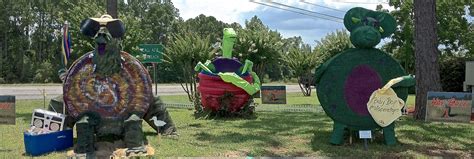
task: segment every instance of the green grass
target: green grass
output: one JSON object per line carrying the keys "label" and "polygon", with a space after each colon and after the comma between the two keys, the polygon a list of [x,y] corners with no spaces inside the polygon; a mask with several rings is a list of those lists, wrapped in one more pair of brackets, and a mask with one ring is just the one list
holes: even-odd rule
{"label": "green grass", "polygon": [[[431,156],[460,157],[467,158],[472,157],[474,148],[474,128],[473,124],[450,123],[434,123],[415,121],[409,117],[402,117],[397,123],[396,134],[400,143],[396,146],[386,146],[382,144],[381,133],[374,134],[375,138],[369,145],[369,151],[363,151],[363,141],[357,140],[352,144],[347,143],[341,146],[335,146],[328,143],[332,128],[332,120],[323,113],[300,112],[296,113],[282,112],[257,112],[256,119],[196,120],[192,115],[192,110],[180,109],[169,109],[180,134],[179,138],[158,137],[148,125],[144,124],[145,133],[150,144],[155,148],[157,157],[172,157],[187,156],[196,157],[203,156],[207,157],[212,156],[229,157],[244,156],[318,156],[364,158],[373,157],[424,157]],[[16,125],[0,125],[0,158],[24,158],[23,131],[27,129],[31,118],[31,113],[34,108],[42,108],[42,100],[19,100],[16,105],[17,111]],[[297,94],[289,93],[288,104],[313,104],[317,102],[315,96],[309,97],[302,97]],[[164,102],[180,101],[187,100],[185,96],[163,96]],[[38,158],[65,158],[65,152],[55,152]],[[415,99],[411,97],[408,103]]]}
{"label": "green grass", "polygon": [[[297,92],[287,93],[287,104],[291,105],[292,104],[312,104],[319,105],[319,102],[316,95],[314,90],[312,96],[307,97],[302,95],[302,93],[301,92]],[[166,103],[190,103],[186,95],[168,95],[164,96],[159,97]],[[254,98],[255,103],[258,103],[260,106],[261,104],[261,98]]]}

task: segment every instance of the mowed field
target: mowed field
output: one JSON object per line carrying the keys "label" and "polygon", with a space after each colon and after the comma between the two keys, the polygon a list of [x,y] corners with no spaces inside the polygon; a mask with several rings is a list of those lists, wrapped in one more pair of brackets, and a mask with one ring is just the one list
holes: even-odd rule
{"label": "mowed field", "polygon": [[[178,129],[180,137],[158,137],[151,127],[144,123],[146,137],[150,145],[154,147],[156,157],[261,157],[285,157],[289,156],[310,157],[344,157],[359,158],[378,157],[382,158],[389,157],[445,157],[468,158],[474,157],[474,125],[459,123],[444,123],[416,121],[406,115],[396,122],[396,133],[399,143],[395,146],[385,146],[380,131],[373,134],[375,138],[368,143],[368,151],[363,150],[363,140],[355,139],[353,143],[349,145],[349,139],[341,146],[330,145],[328,141],[332,131],[332,121],[323,111],[315,112],[257,112],[255,118],[245,119],[195,119],[192,109],[168,109]],[[23,133],[29,126],[33,109],[43,107],[43,100],[19,100],[16,104],[16,125],[0,125],[0,158],[31,158],[25,155]],[[288,93],[288,104],[313,104],[320,107],[314,93],[312,97],[304,97],[298,93]],[[167,103],[187,103],[187,96],[163,96],[163,100]],[[66,151],[62,151],[39,156],[34,158],[66,158]],[[407,105],[413,105],[414,97],[410,96]]]}

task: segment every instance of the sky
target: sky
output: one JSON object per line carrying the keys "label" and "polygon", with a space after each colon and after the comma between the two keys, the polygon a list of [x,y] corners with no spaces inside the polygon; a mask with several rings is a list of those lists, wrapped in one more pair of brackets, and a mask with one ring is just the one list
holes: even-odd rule
{"label": "sky", "polygon": [[[254,3],[249,0],[172,0],[175,7],[179,9],[180,16],[185,20],[196,17],[200,14],[208,16],[213,16],[217,19],[227,23],[237,22],[244,27],[246,20],[250,20],[255,15],[259,17],[265,25],[267,25],[270,29],[279,31],[284,38],[296,36],[301,36],[304,42],[313,46],[316,44],[315,40],[319,40],[328,34],[337,30],[345,30],[343,23],[324,19],[318,17],[309,16],[266,6]],[[353,7],[362,7],[374,10],[378,4],[382,4],[385,9],[394,10],[386,4],[388,0],[273,0],[273,2],[305,9],[311,11],[329,15],[342,19],[346,11]],[[269,4],[267,0],[253,0],[257,2]],[[299,11],[312,15],[316,15],[308,12]],[[312,4],[317,4],[325,7],[320,7]],[[312,3],[311,4],[300,2],[302,1]],[[333,9],[323,8],[328,7]]]}

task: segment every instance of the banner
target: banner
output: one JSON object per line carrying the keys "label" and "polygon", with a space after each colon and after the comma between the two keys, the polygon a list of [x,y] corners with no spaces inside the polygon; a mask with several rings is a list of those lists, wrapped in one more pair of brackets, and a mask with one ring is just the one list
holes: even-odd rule
{"label": "banner", "polygon": [[261,86],[261,92],[262,104],[286,104],[286,86]]}
{"label": "banner", "polygon": [[16,116],[15,109],[15,96],[0,96],[0,125],[4,124],[9,125],[15,125],[15,120]]}
{"label": "banner", "polygon": [[427,98],[426,117],[426,121],[434,121],[457,122],[462,122],[469,123],[471,119],[472,111],[472,93],[450,92],[428,92]]}

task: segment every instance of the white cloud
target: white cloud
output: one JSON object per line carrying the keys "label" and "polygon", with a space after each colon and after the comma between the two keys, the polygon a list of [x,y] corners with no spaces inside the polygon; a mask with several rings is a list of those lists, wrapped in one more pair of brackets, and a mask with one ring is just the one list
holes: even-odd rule
{"label": "white cloud", "polygon": [[[213,16],[217,19],[227,23],[237,22],[244,26],[245,20],[249,19],[253,16],[256,15],[267,25],[273,30],[278,30],[284,37],[301,36],[306,43],[313,45],[315,40],[319,40],[327,34],[334,31],[337,29],[344,29],[343,23],[337,23],[330,21],[316,18],[265,6],[250,2],[249,0],[172,0],[176,8],[178,8],[181,17],[185,20],[196,17],[200,14],[203,14],[207,16]],[[389,0],[304,0],[307,2],[341,10],[346,11],[353,7],[362,7],[374,10],[378,4],[382,4],[383,8],[393,10],[386,2]],[[300,0],[273,0],[274,2],[297,7],[342,18],[345,13],[305,3],[300,2]],[[254,0],[258,2],[266,1],[268,0]]]}
{"label": "white cloud", "polygon": [[252,3],[247,0],[171,0],[177,9],[178,7],[181,18],[182,16],[184,20],[188,19],[193,18],[201,14],[208,16],[213,16],[217,19],[227,23],[237,22],[241,22],[238,16],[242,13],[254,11],[260,6],[258,4]]}

